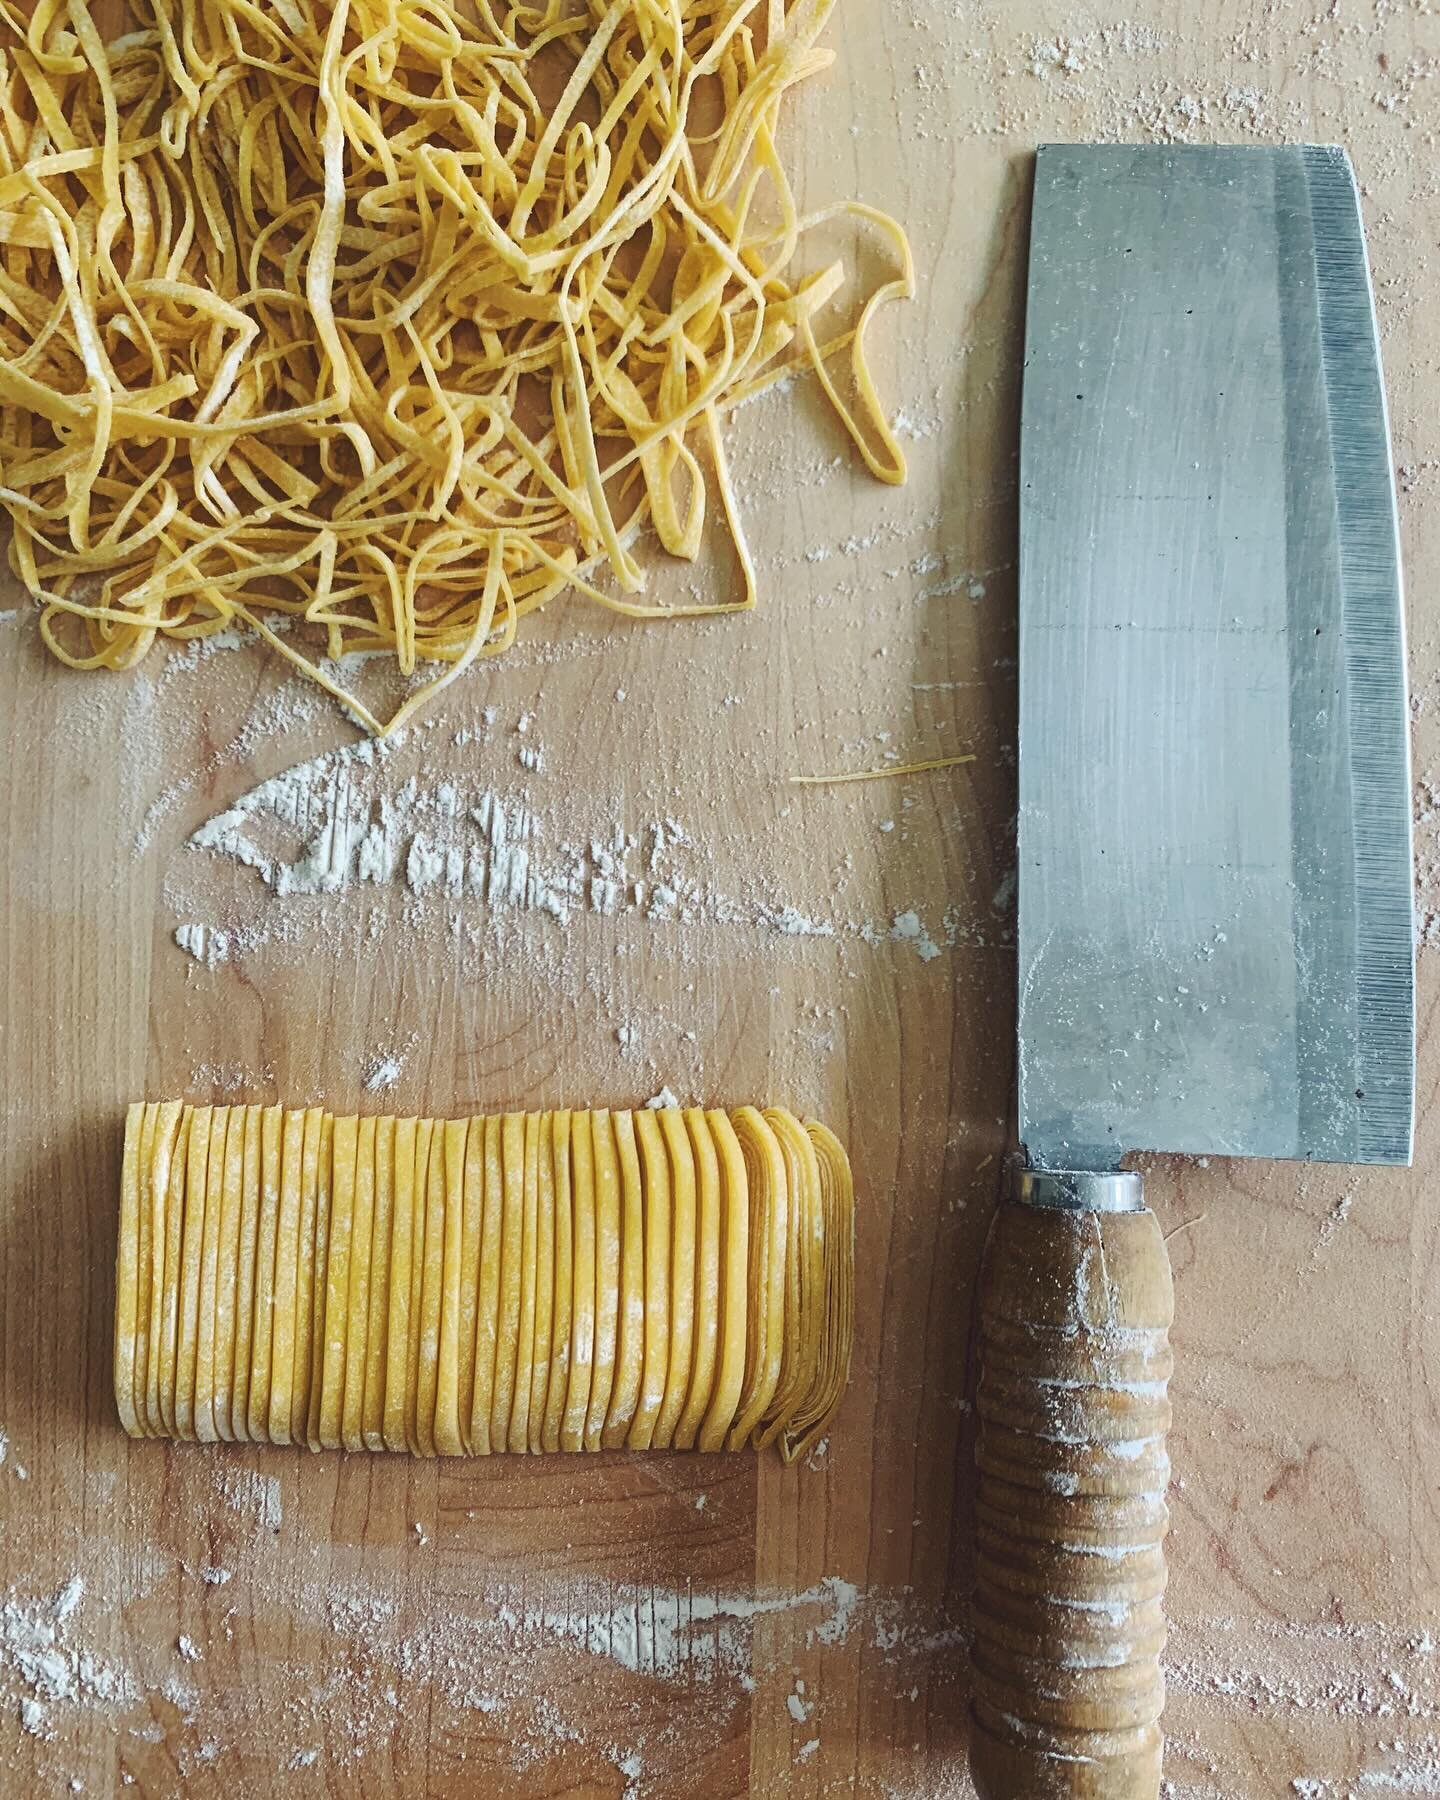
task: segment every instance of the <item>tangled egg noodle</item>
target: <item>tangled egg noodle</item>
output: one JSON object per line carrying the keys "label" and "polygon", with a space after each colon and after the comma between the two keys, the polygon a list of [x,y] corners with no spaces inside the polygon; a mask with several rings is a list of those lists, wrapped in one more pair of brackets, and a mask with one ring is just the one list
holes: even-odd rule
{"label": "tangled egg noodle", "polygon": [[[833,59],[817,41],[834,0],[564,0],[508,8],[471,0],[131,0],[131,28],[107,43],[87,0],[0,1],[0,496],[13,524],[12,564],[40,607],[44,641],[72,667],[131,668],[159,636],[184,639],[247,623],[381,733],[470,666],[510,645],[520,619],[569,587],[632,617],[749,608],[756,588],[725,460],[724,413],[795,367],[810,368],[874,474],[898,483],[905,465],[865,364],[865,329],[880,304],[913,291],[910,249],[896,222],[856,202],[800,214],[774,141],[784,93]],[[697,558],[712,497],[738,554],[739,592],[716,605],[646,605],[637,546],[647,531],[675,558]],[[846,284],[839,260],[802,277],[788,273],[807,232],[846,213],[883,233],[899,265],[841,329],[818,318]],[[407,677],[424,661],[445,666],[385,722],[335,680],[334,661],[350,651],[391,652]]]}

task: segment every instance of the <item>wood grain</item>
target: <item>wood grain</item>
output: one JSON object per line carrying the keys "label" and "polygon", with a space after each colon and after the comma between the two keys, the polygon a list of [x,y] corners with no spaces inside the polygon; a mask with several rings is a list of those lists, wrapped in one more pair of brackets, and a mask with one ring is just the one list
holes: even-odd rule
{"label": "wood grain", "polygon": [[[184,848],[190,831],[269,774],[352,736],[252,649],[221,654],[188,673],[79,678],[46,664],[23,617],[0,628],[5,858],[0,868],[0,1501],[2,1614],[0,1792],[225,1795],[965,1796],[965,1614],[972,1528],[966,1366],[975,1265],[997,1192],[1010,1104],[1015,438],[1029,153],[1043,137],[1344,139],[1364,180],[1402,485],[1421,778],[1437,768],[1440,343],[1425,280],[1440,232],[1433,125],[1437,19],[1423,0],[1134,1],[1122,14],[1042,4],[850,3],[830,30],[840,61],[791,111],[787,128],[805,202],[857,192],[908,220],[924,292],[874,343],[879,379],[905,415],[913,479],[899,492],[870,483],[806,383],[737,417],[732,445],[765,592],[756,616],[659,630],[605,623],[578,604],[559,607],[395,759],[392,771],[527,794],[554,839],[674,816],[690,837],[689,867],[747,916],[788,903],[835,936],[578,913],[565,931],[535,914],[408,918],[402,896],[363,889],[284,911],[253,875]],[[430,1110],[643,1100],[665,1082],[685,1099],[779,1101],[826,1117],[850,1146],[860,1201],[857,1365],[847,1403],[815,1468],[673,1456],[440,1464],[125,1442],[108,1399],[112,1228],[123,1102],[141,1094]],[[1174,1797],[1440,1793],[1440,1326],[1437,1322],[1435,960],[1422,951],[1421,1137],[1414,1175],[1157,1162],[1147,1171],[1176,1272],[1167,1778]],[[52,1630],[79,1691],[21,1727],[20,1620]],[[974,748],[968,769],[857,788],[793,789],[790,774],[874,765],[892,748],[906,759]],[[207,970],[175,948],[175,926],[192,919],[294,930]],[[364,1096],[368,1059],[404,1048],[397,1086]],[[529,711],[544,773],[519,768],[515,727]],[[927,961],[891,924],[913,911],[941,952]],[[1440,865],[1429,800],[1419,839],[1426,883]],[[45,1610],[75,1573],[86,1587],[63,1620]]]}

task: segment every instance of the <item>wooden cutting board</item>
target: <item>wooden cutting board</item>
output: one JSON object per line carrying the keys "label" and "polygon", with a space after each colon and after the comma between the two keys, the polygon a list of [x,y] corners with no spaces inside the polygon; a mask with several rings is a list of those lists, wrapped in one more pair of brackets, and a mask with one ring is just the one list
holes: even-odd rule
{"label": "wooden cutting board", "polygon": [[[266,779],[357,741],[347,725],[252,646],[152,663],[138,675],[75,677],[47,663],[24,611],[0,625],[4,861],[0,868],[0,1577],[0,1792],[266,1794],[964,1796],[970,1283],[999,1182],[1011,1097],[1015,442],[1029,150],[1041,137],[1343,138],[1365,182],[1392,401],[1412,604],[1417,772],[1437,766],[1440,336],[1423,294],[1440,227],[1434,136],[1438,21],[1420,0],[1227,0],[1200,26],[1177,0],[1136,0],[1126,24],[1037,2],[850,4],[831,27],[840,62],[793,106],[787,129],[807,201],[861,193],[909,223],[924,291],[877,334],[874,356],[913,460],[905,490],[872,485],[807,382],[742,412],[732,442],[765,594],[754,617],[642,629],[563,604],[376,767],[349,758],[256,793]],[[445,1112],[566,1103],[640,1104],[667,1087],[683,1100],[775,1100],[825,1116],[851,1146],[860,1201],[857,1347],[853,1385],[822,1455],[791,1471],[769,1458],[601,1457],[444,1463],[127,1443],[109,1402],[112,1229],[123,1103],[141,1095]],[[1178,1796],[1440,1794],[1440,1366],[1431,1045],[1439,799],[1421,779],[1422,1119],[1415,1175],[1162,1162],[1153,1173],[1178,1277],[1169,1791]],[[579,886],[564,924],[537,905],[452,897],[436,874],[281,894],[233,854],[190,847],[196,829],[238,804],[243,836],[273,868],[296,865],[305,838],[278,816],[302,793],[312,827],[351,779],[370,805],[416,796],[395,832],[404,851],[450,801],[526,833],[535,869]],[[969,750],[966,769],[843,788],[794,788],[788,777]],[[656,571],[657,592],[682,592],[689,572]]]}

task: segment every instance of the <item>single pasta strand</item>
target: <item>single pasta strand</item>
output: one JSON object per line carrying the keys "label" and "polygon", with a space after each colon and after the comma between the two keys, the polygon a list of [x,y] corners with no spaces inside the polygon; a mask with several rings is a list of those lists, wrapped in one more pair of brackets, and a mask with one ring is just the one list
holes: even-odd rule
{"label": "single pasta strand", "polygon": [[[409,1274],[409,1328],[405,1345],[404,1423],[406,1446],[415,1454],[427,1453],[420,1434],[419,1415],[419,1394],[423,1324],[424,1277],[429,1246],[427,1238],[430,1164],[437,1153],[434,1143],[435,1121],[422,1119],[417,1123],[415,1168],[411,1196],[411,1254]],[[433,1454],[433,1442],[428,1453]]]}
{"label": "single pasta strand", "polygon": [[[443,1234],[442,1281],[437,1351],[437,1368],[433,1434],[436,1452],[441,1455],[461,1455],[466,1448],[461,1426],[462,1417],[460,1371],[462,1264],[464,1236],[464,1173],[469,1123],[463,1119],[445,1122],[443,1134],[443,1154],[439,1178],[442,1188]],[[469,1408],[467,1395],[463,1417],[468,1428]]]}
{"label": "single pasta strand", "polygon": [[639,1186],[644,1209],[643,1226],[644,1291],[639,1298],[637,1326],[643,1338],[643,1362],[638,1400],[626,1442],[631,1449],[650,1449],[665,1393],[670,1345],[670,1283],[672,1199],[668,1158],[662,1128],[654,1110],[647,1109],[635,1115],[634,1124],[643,1171]]}
{"label": "single pasta strand", "polygon": [[139,1279],[139,1227],[141,1134],[146,1107],[134,1102],[127,1111],[121,1179],[121,1196],[117,1243],[115,1324],[113,1343],[113,1385],[122,1428],[133,1437],[143,1435],[135,1398],[135,1376],[138,1333],[137,1310]]}
{"label": "single pasta strand", "polygon": [[667,1153],[671,1202],[670,1222],[671,1266],[669,1285],[669,1340],[664,1392],[652,1435],[654,1448],[668,1448],[674,1443],[678,1420],[690,1385],[694,1347],[694,1324],[696,1293],[696,1167],[682,1112],[668,1107],[657,1114]]}
{"label": "single pasta strand", "polygon": [[439,1396],[442,1315],[447,1244],[446,1167],[445,1130],[432,1128],[430,1159],[424,1189],[425,1252],[421,1274],[415,1412],[416,1441],[422,1455],[437,1455],[436,1425]]}
{"label": "single pasta strand", "polygon": [[685,1110],[684,1118],[695,1169],[695,1205],[694,1320],[690,1385],[672,1437],[676,1449],[693,1450],[712,1395],[718,1363],[721,1309],[722,1226],[721,1173],[716,1141],[705,1112],[697,1107]]}
{"label": "single pasta strand", "polygon": [[371,1234],[372,1243],[362,1409],[362,1435],[365,1448],[374,1452],[385,1448],[384,1433],[385,1378],[388,1336],[393,1221],[396,1120],[387,1115],[376,1122],[375,1155],[375,1192]]}
{"label": "single pasta strand", "polygon": [[626,1443],[639,1402],[646,1342],[645,1200],[634,1115],[626,1109],[612,1114],[620,1177],[621,1210],[616,1369],[614,1385],[601,1436],[603,1448],[618,1448]]}
{"label": "single pasta strand", "polygon": [[559,1434],[559,1447],[567,1452],[583,1449],[595,1354],[597,1230],[594,1155],[594,1126],[589,1111],[571,1115],[570,1128],[572,1239],[571,1323],[568,1386]]}
{"label": "single pasta strand", "polygon": [[271,1359],[272,1363],[268,1428],[271,1443],[291,1443],[294,1407],[297,1323],[296,1291],[301,1263],[298,1246],[304,1154],[305,1116],[304,1111],[285,1111],[281,1144],[280,1201],[278,1216]]}
{"label": "single pasta strand", "polygon": [[493,1448],[491,1428],[495,1378],[501,1262],[501,1239],[504,1178],[501,1141],[502,1121],[493,1116],[483,1119],[483,1159],[480,1201],[481,1225],[477,1288],[474,1381],[470,1434],[472,1454],[490,1454]]}
{"label": "single pasta strand", "polygon": [[203,1231],[200,1263],[194,1392],[195,1437],[202,1442],[218,1442],[216,1418],[216,1290],[219,1268],[219,1248],[225,1166],[225,1153],[230,1107],[224,1106],[212,1110],[206,1149]]}
{"label": "single pasta strand", "polygon": [[340,1435],[343,1446],[352,1451],[365,1448],[363,1426],[373,1256],[375,1203],[377,1187],[377,1137],[379,1121],[372,1117],[360,1120],[356,1149],[353,1210],[351,1228],[349,1287],[345,1315],[346,1334]]}
{"label": "single pasta strand", "polygon": [[311,1390],[318,1373],[312,1361],[313,1347],[311,1324],[316,1264],[316,1238],[322,1122],[321,1109],[311,1107],[304,1114],[297,1227],[297,1267],[295,1287],[294,1368],[289,1442],[298,1443],[307,1441]]}
{"label": "single pasta strand", "polygon": [[[217,1434],[221,1441],[234,1441],[236,1435],[232,1421],[232,1399],[235,1373],[236,1311],[238,1284],[238,1255],[242,1204],[244,1147],[247,1108],[240,1106],[231,1109],[226,1131],[215,1302],[215,1349],[216,1371],[215,1420]],[[308,1266],[312,1261],[312,1246],[307,1240],[301,1251]]]}
{"label": "single pasta strand", "polygon": [[178,1146],[172,1165],[171,1241],[178,1256],[178,1309],[175,1334],[173,1394],[174,1429],[177,1438],[195,1438],[195,1388],[197,1368],[199,1308],[212,1108],[204,1105],[191,1112],[182,1167]]}
{"label": "single pasta strand", "polygon": [[621,1170],[614,1119],[607,1108],[591,1111],[594,1209],[594,1351],[589,1400],[583,1432],[584,1449],[592,1451],[602,1448],[602,1434],[616,1380],[616,1361],[619,1336],[621,1263]]}
{"label": "single pasta strand", "polygon": [[531,1389],[527,1420],[527,1450],[534,1455],[542,1450],[550,1380],[554,1307],[555,1222],[555,1181],[553,1159],[554,1115],[542,1112],[537,1121],[537,1165],[535,1287]]}
{"label": "single pasta strand", "polygon": [[325,1332],[329,1285],[329,1249],[334,1190],[333,1174],[335,1121],[332,1115],[324,1114],[317,1150],[317,1167],[311,1345],[310,1395],[306,1424],[306,1442],[313,1451],[320,1448],[320,1423],[324,1392]]}
{"label": "single pasta strand", "polygon": [[159,1421],[153,1423],[149,1405],[150,1320],[154,1297],[152,1236],[154,1231],[152,1151],[155,1123],[159,1110],[157,1103],[146,1103],[140,1117],[140,1133],[137,1166],[138,1181],[136,1247],[137,1279],[134,1365],[133,1407],[142,1432],[146,1435],[158,1435],[163,1427]]}
{"label": "single pasta strand", "polygon": [[[478,661],[509,648],[519,620],[569,588],[629,617],[692,616],[753,606],[757,591],[718,420],[795,369],[809,370],[877,479],[903,480],[904,457],[877,394],[866,337],[879,308],[915,292],[910,245],[894,220],[856,202],[799,214],[774,137],[785,95],[833,60],[818,41],[834,0],[696,0],[496,13],[458,0],[334,0],[259,8],[247,0],[129,0],[134,29],[103,43],[88,0],[0,17],[0,271],[9,299],[0,327],[0,504],[13,520],[12,564],[39,605],[42,640],[71,667],[133,668],[153,645],[247,624],[372,732],[393,730]],[[681,561],[699,555],[710,489],[740,565],[740,593],[695,606],[643,603],[639,539],[649,529]],[[896,272],[845,304],[843,264],[796,270],[805,238],[839,219],[881,233]],[[360,649],[390,652],[403,672],[439,666],[387,719],[321,663]],[[819,310],[839,300],[854,322],[818,331]],[[726,96],[719,133],[706,127],[709,93]],[[564,95],[549,91],[555,57],[569,59]],[[848,357],[848,396],[833,370]]]}
{"label": "single pasta strand", "polygon": [[523,1271],[522,1266],[525,1176],[525,1115],[509,1112],[503,1116],[501,1135],[502,1180],[495,1366],[491,1401],[490,1445],[497,1453],[507,1448],[517,1372],[516,1353],[522,1302]]}
{"label": "single pasta strand", "polygon": [[574,1231],[571,1152],[572,1116],[569,1110],[556,1110],[552,1120],[553,1225],[553,1265],[550,1367],[541,1441],[542,1450],[551,1454],[562,1448],[560,1434],[567,1401],[572,1328]]}
{"label": "single pasta strand", "polygon": [[253,1314],[250,1343],[250,1370],[247,1429],[251,1442],[268,1442],[269,1394],[272,1366],[274,1292],[277,1252],[283,1110],[277,1105],[262,1109],[260,1127],[259,1202],[256,1233]]}
{"label": "single pasta strand", "polygon": [[722,1449],[741,1398],[745,1374],[749,1305],[747,1291],[749,1271],[749,1196],[743,1149],[728,1116],[717,1108],[705,1113],[705,1122],[715,1142],[720,1174],[721,1249],[719,1290],[718,1355],[713,1391],[695,1445],[703,1453]]}
{"label": "single pasta strand", "polygon": [[966,765],[978,760],[974,754],[957,754],[901,764],[896,764],[858,771],[793,776],[789,778],[790,785],[806,786],[837,785],[890,778]]}
{"label": "single pasta strand", "polygon": [[183,1173],[192,1110],[175,1101],[161,1105],[154,1124],[151,1145],[152,1295],[147,1400],[152,1429],[175,1432],[175,1356],[179,1310],[179,1258],[183,1220]]}
{"label": "single pasta strand", "polygon": [[410,1317],[410,1279],[413,1250],[413,1191],[417,1165],[418,1121],[410,1117],[396,1120],[394,1143],[394,1194],[391,1219],[390,1285],[383,1418],[383,1436],[386,1449],[397,1452],[407,1448],[405,1429],[405,1399]]}
{"label": "single pasta strand", "polygon": [[[170,1102],[129,1108],[121,1167],[116,1273],[116,1407],[130,1435],[307,1443],[314,1449],[394,1449],[422,1455],[668,1447],[733,1450],[775,1442],[792,1459],[828,1428],[846,1381],[853,1330],[853,1185],[843,1149],[824,1127],[777,1108],[511,1113],[453,1120],[335,1117],[317,1108],[199,1107]],[[470,1392],[463,1383],[465,1333],[473,1327]]]}
{"label": "single pasta strand", "polygon": [[526,1113],[524,1120],[524,1152],[520,1286],[513,1393],[506,1447],[513,1453],[525,1453],[528,1449],[530,1408],[533,1368],[536,1295],[539,1188],[539,1144],[542,1119],[538,1113]]}

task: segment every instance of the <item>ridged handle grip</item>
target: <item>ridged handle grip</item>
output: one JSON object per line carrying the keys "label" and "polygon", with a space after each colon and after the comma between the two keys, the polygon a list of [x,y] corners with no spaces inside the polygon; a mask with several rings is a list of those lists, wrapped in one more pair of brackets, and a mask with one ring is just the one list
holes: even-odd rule
{"label": "ridged handle grip", "polygon": [[1153,1213],[1055,1210],[1011,1201],[998,1211],[987,1243],[979,1290],[977,1545],[971,1767],[981,1800],[1156,1800],[1161,1777],[1166,1506],[1173,1294],[1167,1251]]}

